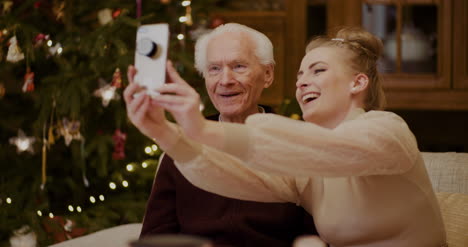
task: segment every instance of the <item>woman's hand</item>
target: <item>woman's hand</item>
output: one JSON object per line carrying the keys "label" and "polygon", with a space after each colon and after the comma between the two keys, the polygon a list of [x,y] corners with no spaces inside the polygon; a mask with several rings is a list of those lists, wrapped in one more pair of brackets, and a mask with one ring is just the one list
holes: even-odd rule
{"label": "woman's hand", "polygon": [[134,82],[134,78],[137,72],[135,66],[129,65],[127,75],[130,84],[124,91],[124,98],[127,108],[127,114],[131,122],[146,136],[150,138],[154,138],[159,144],[164,143],[167,139],[165,131],[168,131],[169,127],[169,123],[165,117],[164,110],[153,102],[150,96],[143,92],[144,88]]}
{"label": "woman's hand", "polygon": [[200,97],[198,93],[184,80],[180,76],[169,60],[166,67],[168,82],[156,90],[162,95],[155,96],[153,100],[157,104],[170,112],[184,131],[186,135],[194,139],[202,135],[205,125],[205,120],[199,109],[200,105]]}

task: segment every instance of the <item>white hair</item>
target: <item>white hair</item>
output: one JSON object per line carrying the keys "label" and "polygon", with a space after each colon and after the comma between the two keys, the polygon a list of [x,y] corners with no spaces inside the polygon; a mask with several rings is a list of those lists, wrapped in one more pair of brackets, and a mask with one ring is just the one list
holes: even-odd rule
{"label": "white hair", "polygon": [[270,40],[267,36],[260,32],[247,26],[236,23],[227,23],[216,28],[211,32],[200,37],[197,41],[195,47],[195,67],[204,77],[204,72],[206,68],[207,64],[207,48],[209,41],[218,36],[224,33],[243,33],[249,36],[252,42],[255,44],[254,53],[261,64],[266,65],[274,65],[275,63],[273,53],[273,46]]}

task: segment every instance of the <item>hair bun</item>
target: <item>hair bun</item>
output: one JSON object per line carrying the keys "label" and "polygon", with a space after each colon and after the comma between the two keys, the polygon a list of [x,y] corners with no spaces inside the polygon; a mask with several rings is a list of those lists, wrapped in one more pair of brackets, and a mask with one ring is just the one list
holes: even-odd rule
{"label": "hair bun", "polygon": [[348,27],[340,29],[337,33],[335,37],[346,40],[348,42],[355,42],[359,44],[359,45],[373,53],[377,59],[382,55],[383,51],[383,44],[381,40],[367,31],[359,27]]}

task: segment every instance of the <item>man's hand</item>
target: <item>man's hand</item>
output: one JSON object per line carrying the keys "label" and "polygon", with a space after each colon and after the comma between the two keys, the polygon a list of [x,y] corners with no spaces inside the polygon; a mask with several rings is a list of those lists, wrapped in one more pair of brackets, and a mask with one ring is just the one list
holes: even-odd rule
{"label": "man's hand", "polygon": [[145,135],[150,138],[154,138],[160,145],[165,146],[166,143],[172,143],[169,137],[172,134],[175,138],[178,134],[170,131],[174,130],[169,127],[169,123],[165,117],[164,113],[164,109],[156,105],[152,100],[150,96],[143,92],[144,88],[134,82],[134,77],[137,72],[134,66],[130,65],[127,72],[127,76],[130,84],[124,91],[124,98],[127,108],[127,114],[131,122]]}
{"label": "man's hand", "polygon": [[166,67],[168,82],[156,90],[161,94],[154,98],[155,103],[169,111],[188,136],[195,139],[203,134],[205,124],[205,120],[199,109],[200,105],[200,96],[186,81],[182,79],[175,69],[169,60]]}

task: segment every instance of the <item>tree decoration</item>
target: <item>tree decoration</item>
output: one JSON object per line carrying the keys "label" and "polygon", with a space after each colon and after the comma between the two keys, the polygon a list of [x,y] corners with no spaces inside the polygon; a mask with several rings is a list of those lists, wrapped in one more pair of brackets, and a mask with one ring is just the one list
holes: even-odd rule
{"label": "tree decoration", "polygon": [[121,160],[125,158],[125,143],[127,136],[127,134],[123,133],[120,129],[116,129],[112,138],[114,143],[114,151],[112,155],[113,159],[116,160]]}
{"label": "tree decoration", "polygon": [[118,8],[112,12],[112,15],[113,19],[117,18],[122,13],[122,9]]}
{"label": "tree decoration", "polygon": [[62,22],[64,18],[65,1],[63,1],[59,2],[58,0],[54,0],[53,8],[52,8],[54,15],[55,13],[56,19],[57,21],[61,20]]}
{"label": "tree decoration", "polygon": [[20,129],[18,131],[18,135],[17,137],[13,137],[9,139],[9,143],[16,146],[17,148],[17,153],[19,153],[27,151],[30,153],[34,153],[33,144],[36,140],[36,138],[34,137],[30,137],[26,136],[24,132]]}
{"label": "tree decoration", "polygon": [[34,40],[34,47],[38,47],[42,45],[43,45],[44,42],[50,39],[50,36],[48,35],[42,34],[44,33],[40,33],[37,35],[36,36]]}
{"label": "tree decoration", "polygon": [[25,93],[34,91],[34,72],[31,71],[29,67],[28,66],[27,71],[24,77],[24,83],[22,87],[22,91]]}
{"label": "tree decoration", "polygon": [[32,231],[29,226],[24,226],[19,229],[13,232],[13,236],[9,239],[11,247],[36,247],[37,243],[37,238],[35,232]]}
{"label": "tree decoration", "polygon": [[300,120],[301,118],[299,114],[293,113],[295,114],[291,114],[290,117],[291,118],[295,120]]}
{"label": "tree decoration", "polygon": [[60,124],[59,122],[59,130],[60,134],[64,137],[65,143],[68,147],[72,140],[82,140],[82,136],[80,132],[80,121],[70,121],[66,118],[63,118],[61,122]]}
{"label": "tree decoration", "polygon": [[172,1],[170,0],[161,0],[161,3],[164,4],[168,4]]}
{"label": "tree decoration", "polygon": [[14,36],[10,38],[9,42],[9,46],[6,60],[10,62],[15,63],[24,59],[24,55],[21,51],[20,46],[19,48],[16,36]]}
{"label": "tree decoration", "polygon": [[105,25],[112,22],[113,21],[112,10],[108,8],[107,8],[100,10],[98,13],[98,19],[100,24],[104,26]]}
{"label": "tree decoration", "polygon": [[10,1],[7,0],[3,1],[3,6],[2,11],[3,15],[8,14],[10,12],[13,5],[13,1]]}
{"label": "tree decoration", "polygon": [[51,218],[44,218],[43,223],[45,229],[54,240],[56,242],[60,242],[80,236],[84,235],[88,230],[84,228],[79,228],[75,227],[75,223],[70,219],[66,219],[61,216],[55,216]]}
{"label": "tree decoration", "polygon": [[111,84],[107,84],[101,77],[100,82],[101,87],[99,89],[95,90],[94,95],[97,97],[101,97],[102,99],[102,105],[106,108],[112,99],[118,100],[120,97],[116,92],[116,90],[117,88]]}
{"label": "tree decoration", "polygon": [[60,43],[56,43],[53,47],[52,44],[53,43],[50,39],[48,42],[49,47],[50,45],[49,52],[52,55],[61,54],[63,50],[62,45]]}
{"label": "tree decoration", "polygon": [[122,87],[122,79],[121,72],[119,68],[116,68],[115,72],[114,70],[113,78],[111,84],[113,87],[120,88]]}

